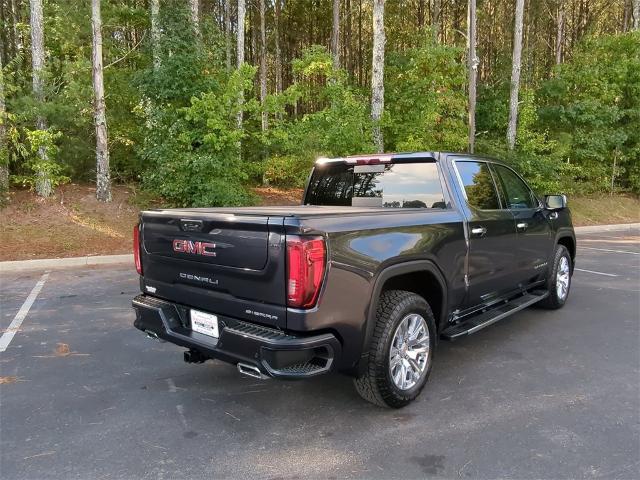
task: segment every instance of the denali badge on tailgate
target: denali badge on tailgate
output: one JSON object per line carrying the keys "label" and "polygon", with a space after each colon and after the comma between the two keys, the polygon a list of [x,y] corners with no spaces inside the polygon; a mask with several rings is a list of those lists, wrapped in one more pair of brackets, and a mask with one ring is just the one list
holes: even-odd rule
{"label": "denali badge on tailgate", "polygon": [[173,242],[173,249],[175,252],[199,255],[208,256],[216,256],[216,252],[211,250],[213,250],[216,248],[216,244],[206,242],[185,240],[175,239]]}
{"label": "denali badge on tailgate", "polygon": [[218,285],[218,281],[219,280],[208,277],[201,276],[185,273],[180,272],[179,274],[180,278],[190,280],[206,283],[213,285]]}

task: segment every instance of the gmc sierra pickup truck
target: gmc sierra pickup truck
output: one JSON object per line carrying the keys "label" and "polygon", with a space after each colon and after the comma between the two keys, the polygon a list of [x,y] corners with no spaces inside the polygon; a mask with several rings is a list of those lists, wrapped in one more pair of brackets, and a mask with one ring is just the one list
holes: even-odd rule
{"label": "gmc sierra pickup truck", "polygon": [[496,161],[464,154],[424,152],[414,153],[367,155],[317,160],[306,185],[302,205],[282,207],[163,209],[143,211],[134,232],[134,255],[142,293],[133,300],[136,327],[151,337],[185,347],[184,360],[193,364],[216,358],[236,365],[240,373],[258,378],[303,378],[335,371],[353,376],[357,391],[367,400],[381,406],[402,407],[416,398],[429,377],[438,340],[455,340],[475,332],[533,304],[553,309],[561,308],[568,298],[576,251],[576,241],[565,195],[549,195],[540,200],[513,169]]}

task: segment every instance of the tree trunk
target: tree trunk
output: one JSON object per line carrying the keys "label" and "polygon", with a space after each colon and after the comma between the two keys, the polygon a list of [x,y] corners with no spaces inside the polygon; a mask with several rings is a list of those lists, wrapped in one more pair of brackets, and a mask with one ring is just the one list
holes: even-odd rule
{"label": "tree trunk", "polygon": [[468,27],[467,31],[468,49],[468,68],[469,96],[468,119],[469,128],[468,135],[469,152],[474,154],[475,140],[475,120],[476,98],[477,71],[478,65],[478,60],[476,54],[476,0],[468,0]]}
{"label": "tree trunk", "polygon": [[199,36],[200,32],[199,21],[199,0],[189,0],[190,12],[192,24],[194,28],[195,33]]}
{"label": "tree trunk", "polygon": [[6,194],[9,185],[8,180],[8,165],[9,157],[8,146],[6,136],[6,109],[4,91],[4,86],[3,65],[1,57],[0,60],[0,196],[0,205],[4,204],[4,195]]}
{"label": "tree trunk", "polygon": [[436,43],[438,42],[440,30],[441,5],[441,0],[434,0],[432,14],[432,24],[433,38]]}
{"label": "tree trunk", "polygon": [[261,116],[261,127],[263,132],[268,129],[268,116],[265,109],[265,105],[267,94],[267,62],[265,20],[265,0],[259,0],[260,18],[260,97],[262,109]]}
{"label": "tree trunk", "polygon": [[231,33],[231,0],[224,0],[224,26],[225,36],[226,58],[226,68],[228,73],[230,73],[232,69],[232,61],[231,57],[232,55],[231,48],[232,50]]}
{"label": "tree trunk", "polygon": [[[30,19],[32,46],[32,80],[34,96],[39,105],[40,110],[44,101],[44,85],[43,72],[45,64],[44,37],[44,30],[42,0],[30,0]],[[42,197],[49,197],[52,193],[52,189],[51,182],[44,170],[36,171],[36,193]],[[39,111],[36,120],[36,129],[45,131],[47,127],[45,119]],[[48,160],[45,148],[41,147],[38,151],[41,161],[45,162]]]}
{"label": "tree trunk", "polygon": [[344,36],[345,52],[344,59],[345,67],[352,76],[355,76],[353,65],[353,56],[352,33],[352,13],[351,0],[346,0],[345,11],[346,24],[344,32]]}
{"label": "tree trunk", "polygon": [[507,135],[507,142],[510,149],[515,148],[517,126],[518,108],[518,101],[520,81],[522,45],[524,5],[524,0],[516,0],[513,49],[512,70],[510,92],[509,117]]}
{"label": "tree trunk", "polygon": [[282,62],[280,44],[280,28],[281,6],[281,0],[275,0],[275,30],[274,34],[275,38],[275,81],[276,85],[275,86],[276,94],[280,94],[283,88],[282,77]]}
{"label": "tree trunk", "polygon": [[362,0],[358,0],[358,76],[359,84],[362,88],[365,84],[363,76],[363,65],[362,56],[363,56],[362,47]]}
{"label": "tree trunk", "polygon": [[373,44],[372,67],[372,81],[371,112],[373,123],[373,139],[378,152],[382,153],[384,149],[383,134],[380,127],[380,122],[384,108],[384,71],[385,49],[384,12],[384,0],[373,0]]}
{"label": "tree trunk", "polygon": [[96,197],[98,201],[107,202],[111,201],[111,187],[109,167],[109,155],[103,79],[102,39],[101,28],[101,23],[100,0],[92,0],[92,30],[93,38],[92,61],[94,96],[94,113],[96,133]]}
{"label": "tree trunk", "polygon": [[153,65],[156,70],[160,67],[160,58],[159,45],[160,33],[158,21],[159,9],[159,0],[150,0],[151,20],[151,36],[152,40],[153,60]]}
{"label": "tree trunk", "polygon": [[12,21],[13,25],[14,47],[14,56],[22,52],[24,47],[23,37],[18,25],[21,21],[17,5],[16,4],[16,0],[10,0],[11,6]]}
{"label": "tree trunk", "polygon": [[340,68],[340,43],[339,39],[340,25],[340,0],[333,0],[333,7],[331,45],[331,50],[333,61],[333,68],[337,70]]}
{"label": "tree trunk", "polygon": [[640,28],[640,0],[632,0],[632,30],[639,30]]}
{"label": "tree trunk", "polygon": [[561,1],[558,8],[557,21],[556,39],[555,50],[555,63],[559,65],[562,61],[562,49],[564,37],[564,1]]}
{"label": "tree trunk", "polygon": [[[244,54],[245,32],[244,26],[245,22],[245,0],[238,0],[237,25],[237,68],[240,69],[244,62]],[[242,90],[241,90],[238,97],[239,109],[237,115],[237,126],[240,131],[243,127],[243,114],[242,110],[244,101],[244,95]]]}

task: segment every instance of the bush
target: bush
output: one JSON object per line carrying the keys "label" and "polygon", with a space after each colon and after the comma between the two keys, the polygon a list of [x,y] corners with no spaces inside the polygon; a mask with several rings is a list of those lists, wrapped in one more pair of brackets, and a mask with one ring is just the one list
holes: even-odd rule
{"label": "bush", "polygon": [[389,54],[389,66],[385,73],[385,116],[384,121],[385,143],[390,151],[403,151],[447,150],[464,151],[467,145],[467,108],[465,67],[462,61],[463,50],[456,47],[435,43],[430,33],[426,31],[422,46],[402,53]]}
{"label": "bush", "polygon": [[265,163],[264,173],[263,178],[272,185],[280,187],[299,188],[303,187],[313,165],[313,160],[311,159],[292,156],[272,156]]}

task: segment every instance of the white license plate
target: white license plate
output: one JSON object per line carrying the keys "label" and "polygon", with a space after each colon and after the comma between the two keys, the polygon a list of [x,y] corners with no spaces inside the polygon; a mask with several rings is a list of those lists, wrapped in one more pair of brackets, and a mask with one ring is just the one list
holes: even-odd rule
{"label": "white license plate", "polygon": [[219,337],[219,329],[217,316],[207,313],[191,309],[191,327],[193,331],[217,338]]}

